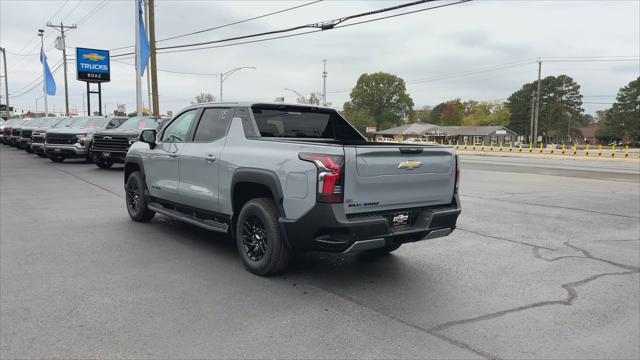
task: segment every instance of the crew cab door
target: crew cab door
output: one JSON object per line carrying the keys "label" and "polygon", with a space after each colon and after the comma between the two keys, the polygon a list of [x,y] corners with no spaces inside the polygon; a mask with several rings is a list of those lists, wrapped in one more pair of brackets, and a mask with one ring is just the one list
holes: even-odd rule
{"label": "crew cab door", "polygon": [[174,119],[160,134],[154,148],[149,150],[145,162],[145,175],[149,191],[151,196],[174,202],[179,202],[178,186],[179,182],[179,168],[178,157],[183,148],[192,128],[199,110],[193,109],[185,112]]}
{"label": "crew cab door", "polygon": [[219,180],[220,156],[226,140],[225,136],[233,114],[233,108],[205,108],[195,130],[192,141],[185,143],[179,157],[179,165],[180,179],[178,191],[181,198],[180,202],[196,208],[214,212],[219,212],[219,194],[218,190]]}

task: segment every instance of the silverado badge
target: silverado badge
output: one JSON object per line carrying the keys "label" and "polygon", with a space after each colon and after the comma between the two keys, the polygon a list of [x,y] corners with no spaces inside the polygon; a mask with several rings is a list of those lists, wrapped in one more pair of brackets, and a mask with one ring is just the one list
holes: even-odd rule
{"label": "silverado badge", "polygon": [[422,162],[421,161],[407,160],[405,161],[400,163],[398,166],[399,169],[413,170],[421,166]]}

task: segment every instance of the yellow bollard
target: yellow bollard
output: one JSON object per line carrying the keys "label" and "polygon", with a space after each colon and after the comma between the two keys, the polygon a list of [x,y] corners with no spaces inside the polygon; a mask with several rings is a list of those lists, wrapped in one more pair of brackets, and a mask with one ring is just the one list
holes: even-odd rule
{"label": "yellow bollard", "polygon": [[490,142],[490,151],[493,151],[493,147],[494,143],[492,142]]}
{"label": "yellow bollard", "polygon": [[458,139],[456,142],[456,150],[460,149],[459,148],[459,144],[460,146],[459,141]]}
{"label": "yellow bollard", "polygon": [[519,144],[519,152],[522,152],[522,144]]}
{"label": "yellow bollard", "polygon": [[614,145],[616,144],[612,145],[612,149],[611,156],[614,157],[615,155],[615,151],[616,145]]}
{"label": "yellow bollard", "polygon": [[577,155],[577,144],[574,144],[573,147],[573,155]]}
{"label": "yellow bollard", "polygon": [[629,157],[629,147],[630,146],[626,145],[625,150],[625,157]]}
{"label": "yellow bollard", "polygon": [[540,153],[543,153],[543,145],[544,144],[540,143],[539,150]]}
{"label": "yellow bollard", "polygon": [[501,141],[500,144],[499,151],[502,152],[503,150],[503,144]]}
{"label": "yellow bollard", "polygon": [[448,144],[450,146],[452,146],[452,142],[451,139],[449,139]]}
{"label": "yellow bollard", "polygon": [[467,150],[468,146],[466,139],[464,142],[464,150]]}
{"label": "yellow bollard", "polygon": [[598,156],[602,156],[602,145],[600,144],[598,148]]}
{"label": "yellow bollard", "polygon": [[513,151],[512,150],[512,143],[509,143],[509,152]]}
{"label": "yellow bollard", "polygon": [[529,152],[532,153],[532,143],[530,143],[529,146]]}
{"label": "yellow bollard", "polygon": [[565,154],[566,146],[563,142],[562,147],[562,154]]}
{"label": "yellow bollard", "polygon": [[481,150],[484,151],[484,146],[485,148],[484,141],[482,141],[482,142],[481,146],[482,144]]}
{"label": "yellow bollard", "polygon": [[591,144],[587,143],[585,149],[585,156],[588,156],[589,154],[589,149],[590,145]]}
{"label": "yellow bollard", "polygon": [[554,153],[555,145],[556,144],[551,144],[551,149],[550,153],[553,154]]}

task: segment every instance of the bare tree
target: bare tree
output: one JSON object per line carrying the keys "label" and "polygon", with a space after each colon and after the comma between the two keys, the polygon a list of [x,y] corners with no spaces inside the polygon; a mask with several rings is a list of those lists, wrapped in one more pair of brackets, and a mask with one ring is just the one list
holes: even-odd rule
{"label": "bare tree", "polygon": [[195,99],[191,101],[191,104],[205,103],[208,102],[215,102],[217,98],[213,95],[214,94],[201,92],[201,93],[194,98]]}

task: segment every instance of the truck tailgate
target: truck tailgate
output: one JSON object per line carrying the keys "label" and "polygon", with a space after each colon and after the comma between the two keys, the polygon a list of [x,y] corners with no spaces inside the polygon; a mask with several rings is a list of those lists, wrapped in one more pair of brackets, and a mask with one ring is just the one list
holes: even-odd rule
{"label": "truck tailgate", "polygon": [[381,211],[448,204],[452,201],[455,183],[455,154],[453,149],[444,147],[412,146],[389,146],[363,145],[363,146],[345,146],[345,213],[350,214]]}

